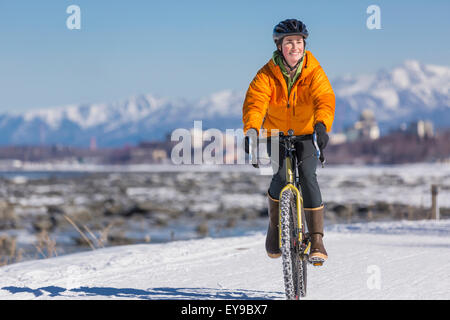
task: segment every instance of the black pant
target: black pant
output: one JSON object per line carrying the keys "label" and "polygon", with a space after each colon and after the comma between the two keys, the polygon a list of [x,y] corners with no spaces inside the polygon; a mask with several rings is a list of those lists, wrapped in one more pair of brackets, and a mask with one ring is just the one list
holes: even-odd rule
{"label": "black pant", "polygon": [[[316,151],[311,138],[307,140],[299,141],[295,144],[297,156],[297,163],[299,175],[299,178],[304,208],[317,208],[322,206],[322,199],[320,189],[317,180],[316,170],[318,161]],[[284,146],[279,146],[278,154],[279,164],[275,163],[276,159],[272,155],[270,138],[268,138],[267,149],[269,155],[272,161],[272,166],[278,166],[277,172],[273,175],[268,192],[270,197],[276,200],[279,200],[279,196],[282,189],[286,184],[285,177],[285,170],[284,166],[285,150]]]}

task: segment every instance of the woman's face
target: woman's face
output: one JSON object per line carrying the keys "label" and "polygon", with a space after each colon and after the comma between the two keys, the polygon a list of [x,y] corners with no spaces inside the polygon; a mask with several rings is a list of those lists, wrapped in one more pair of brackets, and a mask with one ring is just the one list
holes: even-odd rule
{"label": "woman's face", "polygon": [[300,35],[293,35],[284,37],[281,46],[282,53],[285,59],[290,66],[296,65],[298,61],[302,58],[304,50],[304,38]]}

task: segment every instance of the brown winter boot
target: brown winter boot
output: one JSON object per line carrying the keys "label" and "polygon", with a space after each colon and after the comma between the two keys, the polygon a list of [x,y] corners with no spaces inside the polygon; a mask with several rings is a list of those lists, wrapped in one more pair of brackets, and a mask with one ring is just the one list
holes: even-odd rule
{"label": "brown winter boot", "polygon": [[279,246],[279,201],[271,198],[272,197],[268,196],[268,202],[269,224],[266,239],[265,245],[267,254],[271,258],[278,258],[281,256],[281,252]]}
{"label": "brown winter boot", "polygon": [[307,224],[309,233],[311,238],[311,246],[310,250],[309,259],[314,265],[320,265],[327,260],[328,256],[323,244],[322,237],[323,239],[324,211],[324,206],[310,209],[304,209]]}

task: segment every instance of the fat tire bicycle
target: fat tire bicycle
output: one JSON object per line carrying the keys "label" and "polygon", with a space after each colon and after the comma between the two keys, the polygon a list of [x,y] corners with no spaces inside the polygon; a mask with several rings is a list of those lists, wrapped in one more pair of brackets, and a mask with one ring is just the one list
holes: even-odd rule
{"label": "fat tire bicycle", "polygon": [[[311,245],[310,236],[307,229],[307,225],[303,205],[303,199],[300,185],[295,144],[301,137],[293,135],[293,130],[289,130],[287,136],[281,131],[278,136],[280,146],[284,147],[284,151],[285,155],[282,168],[285,168],[285,178],[286,184],[280,193],[279,200],[279,244],[281,253],[283,273],[286,297],[289,300],[298,300],[306,296],[307,292],[307,268],[309,263],[315,266],[321,266],[324,261],[316,260],[309,260],[309,254]],[[320,160],[323,168],[325,161],[323,153],[317,145],[316,135],[314,132],[313,137],[313,142],[317,151],[317,156]]]}

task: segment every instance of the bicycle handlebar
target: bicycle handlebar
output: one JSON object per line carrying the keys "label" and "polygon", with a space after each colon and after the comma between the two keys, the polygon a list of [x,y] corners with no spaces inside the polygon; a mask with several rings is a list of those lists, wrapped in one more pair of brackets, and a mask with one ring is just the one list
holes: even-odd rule
{"label": "bicycle handlebar", "polygon": [[[283,132],[279,132],[278,138],[282,141],[287,141],[293,143],[297,142],[298,141],[304,141],[304,138],[303,138],[299,136],[294,136],[293,133],[294,133],[292,129],[288,130],[288,135],[284,135],[284,133]],[[316,150],[316,154],[322,165],[322,169],[324,167],[325,159],[323,149],[319,148],[318,144],[317,143],[317,136],[315,131],[313,134],[313,144]],[[257,136],[257,144],[259,144],[260,140]],[[283,143],[282,145],[286,148],[286,147]],[[257,165],[256,168],[258,167]]]}
{"label": "bicycle handlebar", "polygon": [[[320,160],[323,169],[324,166],[325,160],[323,149],[318,146],[317,139],[317,135],[315,131],[313,134],[313,144],[316,150],[316,154],[318,159]],[[286,140],[291,142],[294,143],[297,141],[301,141],[304,140],[299,137],[300,136],[295,136],[293,135],[293,131],[291,128],[288,132],[288,135],[284,135],[283,131],[279,133],[279,137],[281,141],[286,141]]]}

